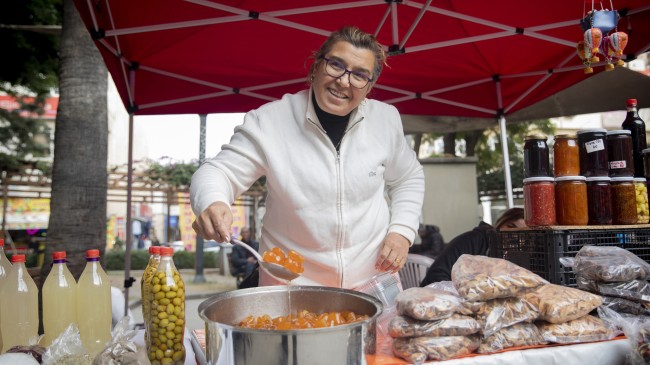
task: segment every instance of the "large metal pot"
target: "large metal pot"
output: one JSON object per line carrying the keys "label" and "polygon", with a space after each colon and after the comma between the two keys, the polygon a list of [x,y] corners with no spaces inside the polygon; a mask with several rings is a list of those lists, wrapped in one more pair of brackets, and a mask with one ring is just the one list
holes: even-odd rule
{"label": "large metal pot", "polygon": [[[274,365],[321,365],[344,364],[353,365],[366,363],[365,354],[376,353],[376,322],[383,309],[382,303],[370,295],[350,290],[326,287],[308,286],[271,286],[231,291],[218,294],[202,302],[198,308],[199,314],[206,324],[206,357],[209,365]],[[369,319],[349,324],[326,328],[276,331],[239,328],[235,325],[249,315],[258,316],[266,314],[272,317],[285,316],[289,313],[289,303],[291,303],[291,311],[306,310],[317,313],[349,310],[361,315],[369,315]]]}

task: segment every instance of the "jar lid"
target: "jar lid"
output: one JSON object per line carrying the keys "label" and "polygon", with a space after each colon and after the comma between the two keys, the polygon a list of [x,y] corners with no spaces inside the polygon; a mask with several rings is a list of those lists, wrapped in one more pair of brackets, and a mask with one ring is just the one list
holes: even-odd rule
{"label": "jar lid", "polygon": [[557,135],[553,138],[558,139],[567,139],[576,138],[576,135],[574,134],[559,134],[561,135]]}
{"label": "jar lid", "polygon": [[631,135],[631,131],[629,130],[610,130],[612,131],[607,131],[607,135]]}
{"label": "jar lid", "polygon": [[636,106],[637,104],[637,99],[627,99],[626,104],[628,106]]}
{"label": "jar lid", "polygon": [[592,133],[606,133],[607,131],[606,129],[598,128],[594,129],[590,129],[582,130],[577,131],[577,134]]}
{"label": "jar lid", "polygon": [[554,178],[556,182],[565,181],[586,181],[586,177],[584,176],[561,176],[561,177]]}
{"label": "jar lid", "polygon": [[634,180],[635,183],[646,183],[646,178],[640,177],[635,177]]}
{"label": "jar lid", "polygon": [[523,181],[523,183],[534,182],[554,182],[554,178],[552,177],[538,176],[540,177],[533,177],[525,178]]}
{"label": "jar lid", "polygon": [[634,178],[635,177],[628,176],[630,177],[612,177],[611,180],[613,182],[633,182]]}
{"label": "jar lid", "polygon": [[650,153],[650,148],[647,148],[642,150],[642,154],[645,154]]}
{"label": "jar lid", "polygon": [[592,177],[587,177],[586,180],[588,182],[610,182],[611,180],[611,178],[606,176],[596,176]]}
{"label": "jar lid", "polygon": [[547,139],[547,137],[543,135],[539,134],[531,134],[533,135],[528,135],[524,137],[524,139],[525,141],[530,140],[542,140],[546,141]]}

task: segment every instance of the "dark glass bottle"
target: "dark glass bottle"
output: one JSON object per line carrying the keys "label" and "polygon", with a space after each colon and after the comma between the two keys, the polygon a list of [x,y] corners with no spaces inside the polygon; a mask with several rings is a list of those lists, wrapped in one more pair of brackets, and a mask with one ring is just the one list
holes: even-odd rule
{"label": "dark glass bottle", "polygon": [[647,148],[645,122],[638,116],[637,105],[637,99],[627,99],[627,114],[621,128],[631,131],[634,163],[634,177],[644,177],[644,167],[642,151]]}

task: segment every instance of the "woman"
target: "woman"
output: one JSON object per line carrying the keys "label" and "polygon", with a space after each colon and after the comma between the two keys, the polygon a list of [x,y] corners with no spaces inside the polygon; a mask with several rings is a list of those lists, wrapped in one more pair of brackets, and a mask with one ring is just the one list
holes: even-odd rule
{"label": "woman", "polygon": [[[305,272],[293,282],[297,284],[353,288],[365,283],[380,271],[398,271],[405,263],[409,247],[415,238],[424,194],[424,174],[414,152],[406,142],[397,110],[390,105],[366,98],[381,73],[385,58],[383,48],[374,37],[354,27],[345,27],[331,35],[313,56],[314,60],[308,76],[311,89],[283,97],[246,114],[244,124],[236,129],[232,139],[215,158],[206,161],[193,177],[191,187],[192,206],[197,218],[194,227],[204,238],[228,242],[232,218],[230,204],[261,176],[266,176],[268,194],[260,244],[261,253],[277,246],[285,251],[294,250],[303,255]],[[272,285],[280,282],[261,271],[260,285]]]}

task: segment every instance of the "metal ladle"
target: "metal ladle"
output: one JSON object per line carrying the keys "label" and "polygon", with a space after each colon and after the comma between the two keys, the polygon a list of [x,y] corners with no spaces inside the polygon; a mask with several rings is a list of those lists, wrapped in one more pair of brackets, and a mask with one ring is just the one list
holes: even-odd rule
{"label": "metal ladle", "polygon": [[267,273],[276,278],[290,281],[298,277],[299,275],[276,263],[265,262],[262,257],[258,252],[248,245],[243,242],[233,238],[231,240],[231,244],[241,246],[247,250],[255,256],[261,268],[263,268]]}

